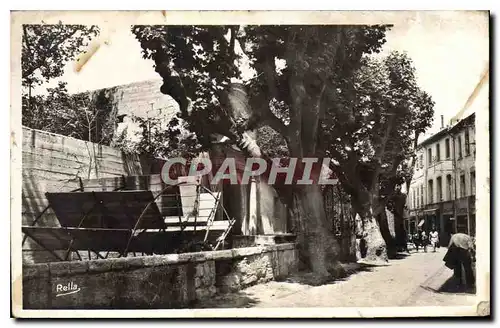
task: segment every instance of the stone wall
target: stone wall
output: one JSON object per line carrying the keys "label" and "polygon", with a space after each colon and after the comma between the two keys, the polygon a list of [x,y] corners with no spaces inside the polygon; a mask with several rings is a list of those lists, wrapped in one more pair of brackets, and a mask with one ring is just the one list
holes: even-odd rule
{"label": "stone wall", "polygon": [[[142,175],[142,168],[138,158],[124,155],[120,150],[105,146],[69,137],[23,127],[22,134],[22,225],[30,225],[48,204],[45,193],[70,191],[80,187],[78,178],[85,179],[108,177],[118,177],[122,175]],[[53,257],[28,239],[23,248],[23,260],[30,262],[45,262]],[[44,215],[40,224],[47,226],[57,226],[57,220],[53,212],[49,209]]]}
{"label": "stone wall", "polygon": [[152,117],[161,116],[170,119],[178,110],[178,105],[171,97],[161,93],[160,89],[163,83],[162,78],[143,81],[117,86],[103,90],[111,95],[113,103],[117,110],[117,115],[133,115],[143,117]]}
{"label": "stone wall", "polygon": [[143,309],[166,308],[184,308],[220,293],[238,290],[254,284],[285,278],[297,270],[297,251],[293,243],[217,251],[115,259],[31,264],[23,266],[23,309]]}

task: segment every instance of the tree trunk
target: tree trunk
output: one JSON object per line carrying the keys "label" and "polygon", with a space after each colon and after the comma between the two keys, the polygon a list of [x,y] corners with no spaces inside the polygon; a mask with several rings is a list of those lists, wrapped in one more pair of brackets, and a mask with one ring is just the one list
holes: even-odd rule
{"label": "tree trunk", "polygon": [[386,246],[388,258],[395,258],[395,257],[397,253],[397,249],[394,237],[391,234],[388,221],[388,220],[385,209],[378,216],[378,222],[381,234],[386,244]]}
{"label": "tree trunk", "polygon": [[343,274],[343,270],[337,259],[340,253],[338,244],[331,232],[328,229],[322,195],[319,185],[305,185],[298,186],[294,195],[294,220],[297,237],[299,252],[299,256],[303,268],[306,268],[323,277],[337,277]]}
{"label": "tree trunk", "polygon": [[363,233],[362,240],[365,248],[364,254],[363,262],[374,263],[383,263],[388,261],[387,251],[387,247],[373,212],[373,203],[370,196],[366,195],[362,201],[356,202],[353,204],[356,210],[359,214],[362,220],[363,226]]}
{"label": "tree trunk", "polygon": [[395,236],[396,247],[400,250],[405,250],[407,242],[407,234],[406,230],[404,226],[404,208],[406,201],[406,195],[402,195],[399,197],[397,197],[394,203],[394,216],[395,232],[396,238]]}
{"label": "tree trunk", "polygon": [[[362,250],[361,239],[362,241],[363,233],[363,223],[361,218],[358,212],[353,211],[356,212],[355,217],[354,238],[355,236],[355,249],[356,261],[358,261],[362,259],[365,255],[366,254],[361,252],[363,251],[364,253],[365,249]],[[352,205],[353,209],[355,209],[355,205]]]}

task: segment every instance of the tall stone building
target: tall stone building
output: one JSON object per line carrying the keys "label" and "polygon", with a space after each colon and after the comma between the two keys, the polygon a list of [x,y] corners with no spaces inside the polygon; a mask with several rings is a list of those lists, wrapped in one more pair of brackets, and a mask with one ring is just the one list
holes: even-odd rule
{"label": "tall stone building", "polygon": [[418,227],[428,231],[434,227],[440,232],[440,240],[443,245],[448,243],[451,234],[459,232],[475,235],[475,188],[476,184],[475,173],[476,146],[475,141],[475,114],[472,114],[451,127],[447,127],[420,143],[417,149],[417,160],[414,170],[414,174],[408,197],[409,216],[405,223],[407,231],[414,233]]}
{"label": "tall stone building", "polygon": [[489,69],[487,65],[478,82],[461,110],[451,120],[449,125],[444,127],[443,117],[441,115],[441,130],[420,143],[416,150],[416,164],[414,168],[414,173],[407,200],[407,214],[405,220],[405,227],[408,232],[414,233],[419,228],[426,230],[436,228],[439,232],[441,245],[447,246],[451,234],[462,232],[472,236],[476,236],[476,125],[483,121],[476,119],[476,113],[481,113],[480,119],[489,112]]}

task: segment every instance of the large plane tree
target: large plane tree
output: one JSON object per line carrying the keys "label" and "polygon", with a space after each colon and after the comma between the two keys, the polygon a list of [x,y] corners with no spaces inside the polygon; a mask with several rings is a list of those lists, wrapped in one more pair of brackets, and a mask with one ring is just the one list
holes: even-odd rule
{"label": "large plane tree", "polygon": [[[350,194],[353,207],[360,216],[363,224],[363,238],[366,249],[365,260],[371,262],[386,261],[388,256],[387,251],[394,253],[396,244],[390,233],[385,211],[389,203],[394,206],[401,186],[408,178],[408,162],[414,154],[414,146],[420,134],[430,127],[432,121],[434,104],[429,95],[418,87],[412,60],[404,53],[392,52],[384,57],[366,57],[362,59],[363,65],[344,81],[343,85],[334,92],[322,124],[320,140],[325,141],[324,148],[329,156],[335,159],[337,165],[332,166],[335,170],[344,189]],[[396,201],[400,211],[401,201]],[[400,222],[395,223],[400,228]]]}
{"label": "large plane tree", "polygon": [[[325,156],[327,148],[320,140],[323,134],[325,116],[334,114],[339,98],[337,93],[363,64],[362,58],[368,54],[379,51],[385,39],[386,26],[323,26],[134,26],[132,30],[141,44],[144,57],[154,59],[156,70],[163,79],[162,93],[172,96],[179,104],[181,111],[202,144],[208,146],[210,142],[208,136],[213,133],[225,135],[250,156],[262,156],[260,149],[244,132],[264,125],[269,126],[285,139],[290,157],[300,158]],[[310,269],[320,276],[329,276],[338,272],[338,245],[328,228],[320,186],[310,185],[293,186],[294,219],[296,223],[300,254]],[[240,57],[236,49],[241,49],[249,59],[256,74],[246,85],[249,95],[252,114],[248,120],[237,120],[233,114],[239,107],[229,101],[231,78],[241,78]],[[277,108],[285,115],[277,115]]]}

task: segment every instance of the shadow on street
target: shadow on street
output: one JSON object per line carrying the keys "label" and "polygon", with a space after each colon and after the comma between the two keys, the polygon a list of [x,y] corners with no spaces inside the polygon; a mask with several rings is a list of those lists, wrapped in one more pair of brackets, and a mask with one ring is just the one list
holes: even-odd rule
{"label": "shadow on street", "polygon": [[[299,273],[295,275],[290,277],[283,281],[284,282],[296,283],[309,286],[317,286],[329,284],[333,284],[344,281],[348,280],[351,276],[361,272],[373,272],[374,268],[379,267],[379,265],[373,265],[365,263],[356,263],[351,262],[349,263],[342,263],[342,267],[344,268],[344,273],[336,277],[332,277],[331,279],[320,279],[313,274],[309,273]],[[411,254],[405,253],[397,253],[395,256],[391,257],[389,261],[395,261],[404,259],[412,255]]]}
{"label": "shadow on street", "polygon": [[476,291],[475,287],[471,288],[467,288],[466,286],[459,284],[453,276],[449,278],[437,289],[436,289],[426,286],[421,286],[422,288],[435,293],[444,294],[464,294],[475,295]]}

